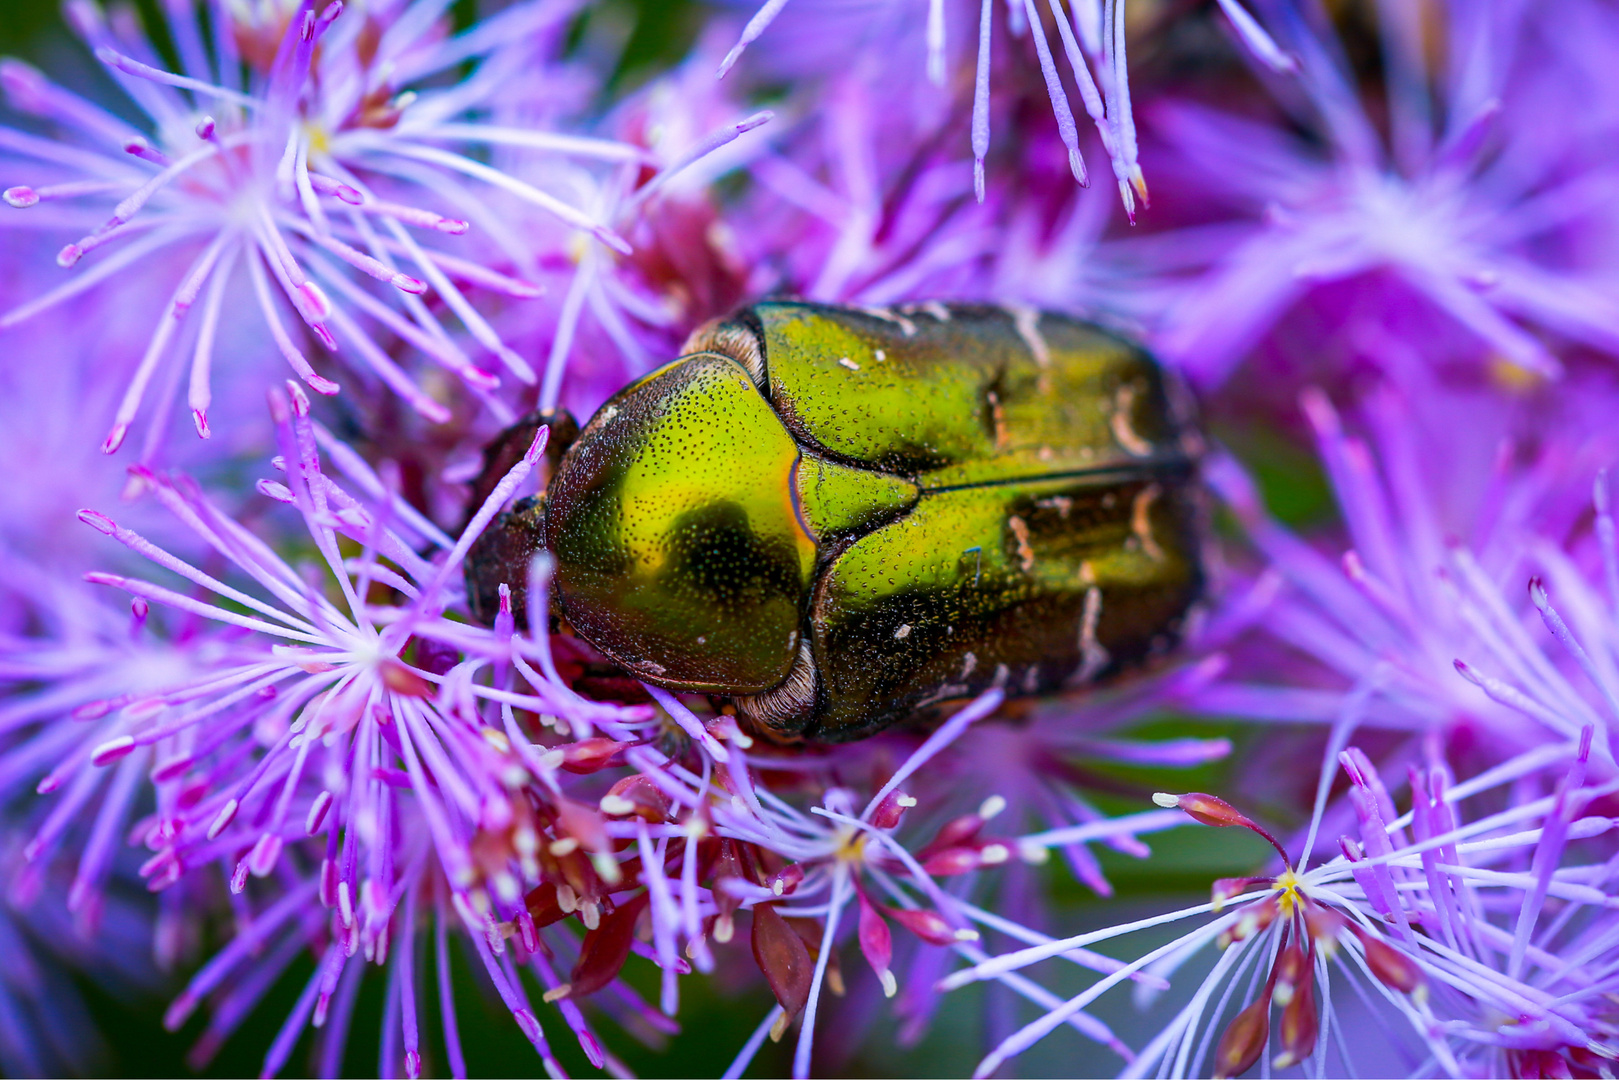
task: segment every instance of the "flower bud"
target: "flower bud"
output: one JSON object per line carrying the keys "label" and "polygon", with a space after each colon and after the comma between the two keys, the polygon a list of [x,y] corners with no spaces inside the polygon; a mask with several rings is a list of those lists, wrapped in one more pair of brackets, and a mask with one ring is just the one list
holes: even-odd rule
{"label": "flower bud", "polygon": [[1284,1007],[1278,1031],[1281,1051],[1273,1061],[1275,1068],[1285,1068],[1303,1061],[1314,1050],[1318,1036],[1319,1024],[1313,993],[1313,976],[1302,951],[1295,946],[1288,951],[1297,953],[1304,970]]}
{"label": "flower bud", "polygon": [[924,860],[936,853],[961,847],[974,840],[985,823],[985,819],[976,813],[961,815],[946,823],[935,836],[919,853]]}
{"label": "flower bud", "polygon": [[935,945],[953,945],[963,941],[976,941],[979,936],[974,930],[952,928],[942,916],[933,911],[925,909],[906,909],[885,907],[881,910],[925,942]]}
{"label": "flower bud", "polygon": [[1357,926],[1355,930],[1364,950],[1368,967],[1375,976],[1386,985],[1402,993],[1414,996],[1419,1001],[1426,996],[1426,982],[1420,968],[1412,958]]}
{"label": "flower bud", "polygon": [[877,828],[887,830],[897,827],[906,810],[916,805],[916,798],[897,790],[888,794],[881,802],[872,814],[871,824]]}
{"label": "flower bud", "polygon": [[1248,906],[1233,925],[1218,937],[1218,944],[1223,948],[1233,942],[1244,940],[1256,933],[1264,930],[1273,922],[1279,912],[1279,903],[1274,896],[1266,900]]}
{"label": "flower bud", "polygon": [[1270,992],[1268,987],[1258,999],[1244,1009],[1235,1017],[1222,1035],[1214,1056],[1214,1075],[1218,1080],[1238,1076],[1247,1071],[1260,1058],[1269,1036],[1269,1024]]}
{"label": "flower bud", "polygon": [[619,779],[600,801],[599,806],[602,813],[616,817],[636,816],[652,824],[667,822],[669,815],[670,801],[665,793],[652,781],[641,773]]}
{"label": "flower bud", "polygon": [[1311,980],[1308,958],[1296,941],[1284,948],[1277,958],[1273,971],[1275,979],[1273,995],[1276,1002],[1284,1007],[1290,1004],[1301,984],[1306,984]]}
{"label": "flower bud", "polygon": [[1156,793],[1152,799],[1160,807],[1180,809],[1201,823],[1217,827],[1229,827],[1234,826],[1253,827],[1253,822],[1219,797],[1203,793],[1190,793],[1177,796],[1166,793]]}
{"label": "flower bud", "polygon": [[897,982],[890,968],[892,957],[891,933],[886,922],[862,890],[859,894],[858,941],[863,954],[877,976],[887,997],[893,997],[897,991]]}
{"label": "flower bud", "polygon": [[622,748],[624,744],[606,737],[592,737],[562,747],[562,768],[573,774],[587,774],[595,772],[608,765],[611,760]]}
{"label": "flower bud", "polygon": [[791,895],[805,878],[805,871],[800,864],[792,863],[777,871],[766,883],[774,895],[779,896]]}

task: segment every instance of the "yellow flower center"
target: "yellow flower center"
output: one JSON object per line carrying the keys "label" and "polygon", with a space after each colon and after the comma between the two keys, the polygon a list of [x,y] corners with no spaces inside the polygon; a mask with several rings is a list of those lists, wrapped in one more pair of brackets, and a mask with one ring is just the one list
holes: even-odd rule
{"label": "yellow flower center", "polygon": [[834,857],[840,861],[851,863],[863,863],[864,851],[868,837],[863,831],[852,828],[845,828],[839,835]]}
{"label": "yellow flower center", "polygon": [[1281,914],[1286,917],[1292,917],[1303,903],[1305,899],[1302,889],[1302,881],[1292,869],[1287,869],[1275,879],[1275,886],[1279,894],[1278,901]]}

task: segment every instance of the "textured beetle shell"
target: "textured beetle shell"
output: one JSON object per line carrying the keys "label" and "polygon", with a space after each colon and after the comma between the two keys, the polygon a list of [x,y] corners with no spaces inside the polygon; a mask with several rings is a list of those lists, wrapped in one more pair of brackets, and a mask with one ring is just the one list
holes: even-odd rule
{"label": "textured beetle shell", "polygon": [[1184,398],[1144,351],[1094,326],[1052,314],[932,303],[883,312],[774,301],[756,305],[695,335],[685,356],[614,395],[561,460],[543,511],[502,526],[539,532],[525,542],[487,537],[469,560],[469,582],[505,552],[542,542],[556,555],[556,603],[576,632],[648,683],[730,699],[752,727],[775,737],[840,741],[864,737],[914,712],[998,685],[1015,694],[1047,693],[1104,679],[1174,645],[1202,588],[1202,503],[1195,475],[1201,440]]}

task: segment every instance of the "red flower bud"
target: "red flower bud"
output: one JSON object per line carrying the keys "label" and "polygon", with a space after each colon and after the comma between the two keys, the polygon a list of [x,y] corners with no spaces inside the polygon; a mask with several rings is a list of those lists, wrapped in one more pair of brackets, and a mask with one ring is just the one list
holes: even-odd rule
{"label": "red flower bud", "polygon": [[1204,793],[1188,793],[1177,796],[1160,793],[1154,796],[1154,802],[1165,807],[1177,807],[1202,824],[1218,827],[1237,827],[1258,828],[1251,820],[1220,798]]}
{"label": "red flower bud", "polygon": [[1294,1065],[1308,1057],[1315,1047],[1318,1036],[1319,1024],[1313,993],[1313,974],[1303,953],[1295,947],[1288,951],[1297,953],[1304,970],[1283,1010],[1278,1033],[1282,1050],[1273,1061],[1274,1067],[1283,1068]]}
{"label": "red flower bud", "polygon": [[1214,913],[1220,912],[1227,901],[1246,892],[1255,885],[1269,884],[1273,879],[1261,877],[1218,878],[1214,883],[1211,892]]}
{"label": "red flower bud", "polygon": [[612,849],[602,816],[597,810],[586,805],[564,798],[557,801],[556,808],[557,817],[556,830],[560,838],[573,838],[588,852],[604,852]]}
{"label": "red flower bud", "polygon": [[[1312,903],[1305,906],[1304,916],[1308,933],[1319,948],[1331,950],[1336,948],[1339,937],[1348,924],[1345,918],[1336,912],[1319,904]],[[1330,950],[1327,955],[1330,960],[1331,956]]]}
{"label": "red flower bud", "polygon": [[1271,833],[1218,797],[1204,793],[1191,793],[1176,795],[1161,792],[1153,795],[1153,802],[1164,808],[1178,808],[1200,823],[1217,827],[1241,827],[1249,829],[1270,843],[1281,855],[1285,864],[1292,863],[1285,850]]}
{"label": "red flower bud", "polygon": [[1274,1000],[1284,1006],[1289,1005],[1299,987],[1310,982],[1309,960],[1296,941],[1286,947],[1278,956],[1273,969]]}
{"label": "red flower bud", "polygon": [[1223,1034],[1215,1052],[1214,1062],[1215,1066],[1214,1075],[1218,1080],[1238,1076],[1251,1068],[1261,1055],[1269,1036],[1270,992],[1268,986],[1258,999],[1240,1012],[1232,1021]]}
{"label": "red flower bud", "polygon": [[801,864],[791,863],[778,871],[768,880],[767,885],[776,896],[784,896],[791,895],[805,878],[805,872]]}
{"label": "red flower bud", "polygon": [[1415,960],[1357,926],[1355,930],[1364,949],[1368,967],[1375,976],[1386,985],[1402,993],[1420,995],[1426,992],[1425,978]]}
{"label": "red flower bud", "polygon": [[771,904],[758,904],[752,909],[753,921],[752,950],[757,964],[767,980],[788,1021],[797,1016],[807,1002],[813,974],[813,962],[803,941]]}
{"label": "red flower bud", "polygon": [[1219,946],[1223,948],[1232,942],[1244,940],[1256,933],[1264,930],[1272,923],[1279,913],[1279,904],[1275,896],[1250,905],[1243,910],[1235,923],[1218,937]]}
{"label": "red flower bud", "polygon": [[625,744],[605,737],[593,737],[562,747],[563,760],[561,768],[571,773],[586,774],[595,772],[606,766]]}
{"label": "red flower bud", "polygon": [[887,795],[872,814],[871,824],[877,828],[887,830],[897,827],[905,811],[916,804],[915,798],[900,791],[895,790]]}
{"label": "red flower bud", "polygon": [[953,847],[936,851],[927,857],[923,864],[924,870],[929,874],[936,877],[952,876],[969,872],[978,868],[982,861],[979,851],[972,847]]}
{"label": "red flower bud", "polygon": [[890,969],[892,956],[891,933],[887,924],[863,891],[858,894],[859,905],[858,936],[860,948],[882,985],[886,996],[893,997],[897,991],[897,983]]}
{"label": "red flower bud", "polygon": [[382,680],[389,690],[402,696],[423,698],[432,696],[434,691],[431,684],[400,662],[391,660],[381,664]]}
{"label": "red flower bud", "polygon": [[976,813],[960,816],[946,823],[919,854],[925,860],[935,853],[965,845],[975,838],[985,823],[985,819]]}
{"label": "red flower bud", "polygon": [[949,945],[968,940],[977,940],[978,934],[971,930],[953,928],[936,912],[924,909],[904,909],[884,907],[883,912],[927,943],[935,945]]}
{"label": "red flower bud", "polygon": [[669,818],[670,801],[667,796],[654,782],[644,775],[637,774],[619,779],[599,801],[599,807],[604,814],[615,817],[635,816],[654,824],[665,823]]}
{"label": "red flower bud", "polygon": [[573,970],[570,985],[570,996],[588,995],[603,988],[616,979],[630,952],[635,936],[636,923],[649,902],[649,893],[642,892],[601,917],[597,927],[586,934],[581,944],[580,956]]}

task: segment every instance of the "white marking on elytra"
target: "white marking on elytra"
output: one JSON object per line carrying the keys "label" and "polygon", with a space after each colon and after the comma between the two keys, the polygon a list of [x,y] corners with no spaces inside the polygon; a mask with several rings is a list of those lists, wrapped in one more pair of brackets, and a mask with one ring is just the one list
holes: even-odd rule
{"label": "white marking on elytra", "polygon": [[901,624],[894,633],[895,640],[902,640],[909,636],[912,628],[909,624]]}
{"label": "white marking on elytra", "polygon": [[920,305],[922,310],[940,322],[946,322],[951,321],[952,316],[948,307],[938,301],[928,301]]}
{"label": "white marking on elytra", "polygon": [[1037,501],[1036,505],[1042,508],[1056,509],[1062,519],[1066,520],[1073,507],[1073,499],[1066,496],[1052,496]]}
{"label": "white marking on elytra", "polygon": [[1092,586],[1086,592],[1080,630],[1079,642],[1081,654],[1081,666],[1071,679],[1070,683],[1081,684],[1089,682],[1106,666],[1110,659],[1109,651],[1100,644],[1097,638],[1097,630],[1102,609],[1102,595],[1099,588]]}
{"label": "white marking on elytra", "polygon": [[1119,388],[1115,396],[1115,408],[1110,420],[1112,432],[1119,445],[1133,456],[1141,457],[1150,455],[1153,450],[1152,445],[1141,438],[1133,429],[1131,425],[1130,414],[1138,391],[1135,385],[1131,384]]}
{"label": "white marking on elytra", "polygon": [[1150,515],[1151,506],[1161,494],[1160,486],[1154,483],[1139,491],[1132,502],[1132,534],[1139,542],[1142,551],[1154,562],[1163,562],[1165,555],[1153,536]]}
{"label": "white marking on elytra", "polygon": [[851,371],[860,371],[859,365],[849,357],[845,356],[840,358],[837,363]]}
{"label": "white marking on elytra", "polygon": [[922,699],[916,703],[918,709],[935,703],[965,696],[971,692],[969,686],[958,684],[945,684],[934,693]]}
{"label": "white marking on elytra", "polygon": [[970,651],[965,654],[962,670],[959,678],[963,680],[967,679],[977,666],[977,659],[976,654]]}
{"label": "white marking on elytra", "polygon": [[882,349],[874,349],[874,360],[881,363],[887,359],[886,352]]}
{"label": "white marking on elytra", "polygon": [[1002,663],[997,665],[992,683],[992,688],[1002,688],[1007,684],[1010,674],[1010,670],[1006,664]]}
{"label": "white marking on elytra", "polygon": [[1008,523],[1013,533],[1022,570],[1027,574],[1033,570],[1035,563],[1035,556],[1030,540],[1030,530],[1024,519],[1017,515],[1013,515],[1008,518]]}
{"label": "white marking on elytra", "polygon": [[991,419],[994,430],[995,445],[997,449],[1005,449],[1009,442],[1009,434],[1005,420],[1004,410],[997,391],[990,390],[985,392],[985,398],[990,407]]}

